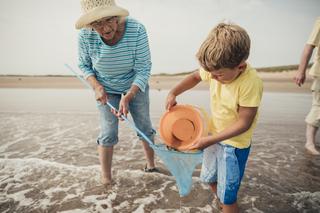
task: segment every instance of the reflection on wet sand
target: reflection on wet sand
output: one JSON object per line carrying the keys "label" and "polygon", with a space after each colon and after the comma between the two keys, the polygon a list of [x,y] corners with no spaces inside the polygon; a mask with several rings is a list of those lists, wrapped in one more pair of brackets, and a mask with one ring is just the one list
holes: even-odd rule
{"label": "reflection on wet sand", "polygon": [[[109,188],[104,188],[100,183],[100,174],[95,139],[99,131],[97,113],[91,98],[91,93],[85,90],[1,90],[0,95],[5,104],[0,105],[0,212],[55,212],[59,211],[76,212],[217,212],[212,202],[213,197],[207,186],[199,181],[200,166],[195,170],[193,190],[189,196],[180,199],[174,179],[157,158],[161,173],[146,173],[142,171],[145,162],[142,147],[135,134],[125,123],[120,123],[120,143],[115,147],[114,168],[115,183]],[[306,154],[303,150],[305,126],[303,120],[311,101],[311,96],[305,94],[275,93],[265,93],[258,126],[255,134],[247,168],[239,194],[239,202],[242,212],[317,212],[320,208],[320,159]],[[156,128],[163,110],[163,101],[167,91],[151,91],[151,110],[152,120]],[[205,107],[208,102],[208,93],[204,91],[195,91],[181,97],[180,102],[192,103],[197,96],[197,105]]]}

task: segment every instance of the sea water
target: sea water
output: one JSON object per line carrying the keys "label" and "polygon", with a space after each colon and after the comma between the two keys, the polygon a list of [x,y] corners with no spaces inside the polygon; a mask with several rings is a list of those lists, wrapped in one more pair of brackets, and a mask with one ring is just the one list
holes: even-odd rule
{"label": "sea water", "polygon": [[[106,189],[100,183],[100,169],[95,140],[99,131],[99,119],[92,92],[84,89],[0,89],[0,212],[7,212],[164,212],[215,212],[212,195],[208,187],[199,180],[200,166],[194,172],[192,192],[186,197],[180,198],[174,179],[158,158],[156,160],[161,173],[146,173],[142,172],[145,162],[141,144],[137,138],[135,132],[122,122],[119,129],[119,144],[115,146],[113,161],[113,174],[115,183],[112,188]],[[242,212],[317,212],[320,208],[320,158],[311,156],[305,153],[303,147],[305,139],[305,126],[304,119],[311,105],[311,94],[273,93],[264,93],[258,125],[253,138],[252,147],[246,170],[238,196],[238,202]],[[154,127],[158,129],[159,120],[164,110],[164,102],[168,91],[150,90],[151,116]],[[209,95],[207,91],[197,90],[185,94],[178,98],[179,103],[198,105],[209,111]]]}

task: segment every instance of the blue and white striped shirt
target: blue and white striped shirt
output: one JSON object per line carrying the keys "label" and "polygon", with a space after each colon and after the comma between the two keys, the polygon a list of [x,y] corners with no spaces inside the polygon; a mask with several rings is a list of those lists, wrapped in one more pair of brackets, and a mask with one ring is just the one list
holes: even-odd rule
{"label": "blue and white striped shirt", "polygon": [[126,20],[126,26],[124,35],[118,43],[112,46],[106,45],[96,31],[88,29],[82,29],[79,34],[78,46],[79,48],[79,68],[84,72],[84,77],[95,76],[98,81],[103,85],[107,93],[121,94],[129,90],[132,84],[137,86],[144,92],[149,80],[151,67],[151,60],[148,39],[146,31],[143,25],[134,19],[128,17]]}

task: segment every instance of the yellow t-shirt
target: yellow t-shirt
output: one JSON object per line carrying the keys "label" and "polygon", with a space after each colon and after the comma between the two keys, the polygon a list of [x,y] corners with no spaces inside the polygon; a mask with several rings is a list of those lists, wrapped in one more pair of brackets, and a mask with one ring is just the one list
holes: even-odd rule
{"label": "yellow t-shirt", "polygon": [[[223,84],[211,78],[211,74],[200,67],[200,76],[203,81],[208,81],[210,85],[211,108],[212,118],[212,127],[211,131],[213,135],[216,133],[220,132],[232,125],[239,118],[238,111],[238,106],[249,107],[259,107],[261,101],[263,89],[263,85],[262,81],[258,76],[256,70],[252,68],[248,65],[245,71],[238,77],[232,82],[227,84]],[[223,141],[223,143],[239,148],[246,148],[250,146],[253,130],[256,125],[258,114],[258,112],[253,123],[249,130],[239,135],[229,139]]]}
{"label": "yellow t-shirt", "polygon": [[314,57],[314,63],[311,68],[309,72],[309,73],[311,76],[320,77],[320,17],[318,17],[315,23],[312,31],[307,42],[307,44],[314,45],[317,49],[316,53]]}

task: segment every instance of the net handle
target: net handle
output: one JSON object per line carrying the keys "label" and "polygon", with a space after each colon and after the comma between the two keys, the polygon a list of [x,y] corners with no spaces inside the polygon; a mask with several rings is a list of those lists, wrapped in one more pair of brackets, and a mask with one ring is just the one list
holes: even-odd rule
{"label": "net handle", "polygon": [[[145,140],[151,147],[154,147],[154,143],[139,129],[134,125],[134,123],[129,120],[122,114],[119,116],[128,123],[130,127],[138,132]],[[67,64],[65,64],[66,67],[74,74],[75,74],[78,79],[88,88],[92,90],[92,89],[91,85],[80,76],[72,67]],[[113,105],[108,102],[105,103],[112,109],[118,113],[118,111]]]}

